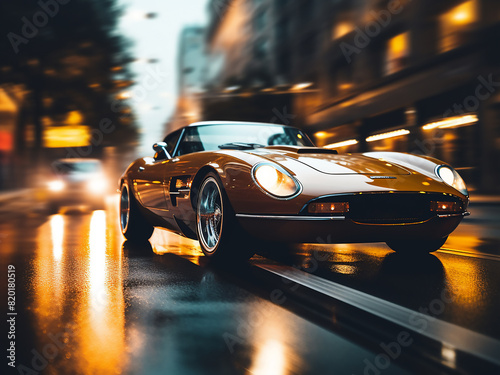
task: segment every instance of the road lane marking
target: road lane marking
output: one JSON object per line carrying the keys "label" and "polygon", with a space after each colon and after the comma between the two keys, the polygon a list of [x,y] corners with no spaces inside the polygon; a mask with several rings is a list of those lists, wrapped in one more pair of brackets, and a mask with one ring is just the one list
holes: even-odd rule
{"label": "road lane marking", "polygon": [[438,249],[437,253],[441,253],[454,255],[466,257],[483,259],[496,261],[500,261],[500,256],[499,256],[492,254],[478,253],[461,250],[443,248],[439,250]]}
{"label": "road lane marking", "polygon": [[[441,343],[446,347],[462,351],[500,366],[500,341],[476,332],[432,317],[359,291],[288,266],[262,264],[257,267],[313,290],[327,296],[343,302],[383,319]],[[427,328],[423,331],[411,323],[418,319],[427,321]]]}

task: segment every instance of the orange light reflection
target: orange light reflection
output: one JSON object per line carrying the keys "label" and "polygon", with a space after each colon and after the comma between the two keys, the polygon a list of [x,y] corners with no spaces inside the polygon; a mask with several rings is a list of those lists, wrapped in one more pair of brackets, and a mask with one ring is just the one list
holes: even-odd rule
{"label": "orange light reflection", "polygon": [[54,257],[56,261],[61,261],[62,256],[63,252],[64,225],[64,220],[62,215],[55,215],[51,217],[50,223],[52,242],[52,252]]}
{"label": "orange light reflection", "polygon": [[107,226],[106,213],[102,211],[94,211],[90,220],[88,263],[85,299],[80,310],[81,329],[79,338],[80,346],[80,352],[79,361],[88,374],[97,373],[120,373],[125,361],[123,357],[125,352],[124,313],[124,304],[122,290],[121,259],[121,252],[112,240],[115,236],[107,236],[106,230]]}
{"label": "orange light reflection", "polygon": [[50,337],[61,337],[63,344],[58,355],[51,363],[47,373],[56,368],[62,373],[72,373],[89,374],[114,374],[121,373],[127,364],[125,337],[125,312],[123,292],[121,248],[117,244],[116,228],[109,224],[105,211],[95,211],[91,216],[73,216],[56,215],[39,228],[36,252],[34,261],[33,300],[32,309],[37,327],[35,340],[41,348],[52,342]]}
{"label": "orange light reflection", "polygon": [[258,350],[249,373],[256,375],[282,375],[286,374],[286,367],[285,350],[284,346],[281,342],[274,339],[268,339]]}
{"label": "orange light reflection", "polygon": [[200,257],[203,256],[198,242],[169,232],[165,230],[156,229],[151,237],[151,241],[155,253],[160,254],[171,253],[176,254],[188,259],[193,263],[200,266]]}
{"label": "orange light reflection", "polygon": [[244,321],[249,323],[253,329],[250,340],[254,349],[251,358],[251,363],[248,373],[258,375],[270,374],[277,375],[285,375],[293,373],[301,373],[303,364],[296,350],[300,345],[302,335],[306,333],[301,328],[293,325],[289,318],[289,313],[285,310],[277,308],[269,302],[252,304],[247,311],[247,315],[243,317]]}
{"label": "orange light reflection", "polygon": [[443,249],[443,253],[439,252],[435,254],[442,261],[446,274],[447,287],[454,299],[453,304],[459,311],[457,313],[468,317],[468,319],[480,319],[488,295],[487,291],[491,290],[492,286],[487,286],[488,282],[484,275],[483,264],[479,259],[446,253],[447,249],[460,249],[466,251],[475,252],[481,241],[479,238],[473,235],[457,235],[451,235]]}

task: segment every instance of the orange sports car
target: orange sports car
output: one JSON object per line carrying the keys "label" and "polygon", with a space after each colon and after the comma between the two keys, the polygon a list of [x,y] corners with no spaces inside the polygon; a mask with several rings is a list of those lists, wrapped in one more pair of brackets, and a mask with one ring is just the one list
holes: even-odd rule
{"label": "orange sports car", "polygon": [[371,152],[360,154],[339,154],[334,150],[315,147],[307,135],[296,128],[272,124],[225,122],[206,122],[193,124],[171,133],[161,142],[154,145],[155,156],[138,159],[132,163],[120,179],[120,221],[123,234],[129,241],[147,241],[158,226],[198,241],[205,256],[224,259],[249,258],[261,247],[273,248],[282,244],[322,242],[326,237],[338,243],[385,242],[396,252],[423,253],[437,251],[467,214],[469,199],[465,183],[453,167],[433,158],[393,152]]}

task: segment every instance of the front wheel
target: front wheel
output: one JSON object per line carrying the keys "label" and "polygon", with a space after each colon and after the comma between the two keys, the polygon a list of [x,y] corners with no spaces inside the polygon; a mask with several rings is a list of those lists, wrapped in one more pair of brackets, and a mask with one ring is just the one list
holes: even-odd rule
{"label": "front wheel", "polygon": [[203,253],[208,257],[221,260],[246,260],[252,257],[254,253],[251,250],[251,242],[238,224],[231,206],[226,196],[219,179],[215,173],[209,173],[203,181],[199,190],[196,209],[197,217],[197,236]]}
{"label": "front wheel", "polygon": [[427,254],[439,250],[444,244],[447,241],[448,237],[443,238],[427,240],[414,240],[410,239],[406,240],[400,240],[388,241],[387,244],[391,249],[399,253],[404,254]]}
{"label": "front wheel", "polygon": [[137,202],[126,184],[124,184],[121,189],[120,202],[120,221],[122,233],[128,241],[139,242],[145,242],[150,238],[155,228],[144,218],[139,210]]}

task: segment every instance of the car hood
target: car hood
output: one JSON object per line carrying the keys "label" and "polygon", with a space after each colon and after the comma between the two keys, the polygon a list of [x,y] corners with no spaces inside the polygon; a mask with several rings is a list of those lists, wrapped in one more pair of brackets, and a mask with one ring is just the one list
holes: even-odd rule
{"label": "car hood", "polygon": [[285,167],[291,167],[294,162],[298,162],[322,173],[334,175],[338,175],[361,174],[373,176],[407,175],[411,172],[399,166],[394,165],[386,161],[360,154],[335,154],[333,151],[320,148],[305,148],[289,146],[277,147],[273,147],[275,146],[257,150],[251,153],[282,165]]}

